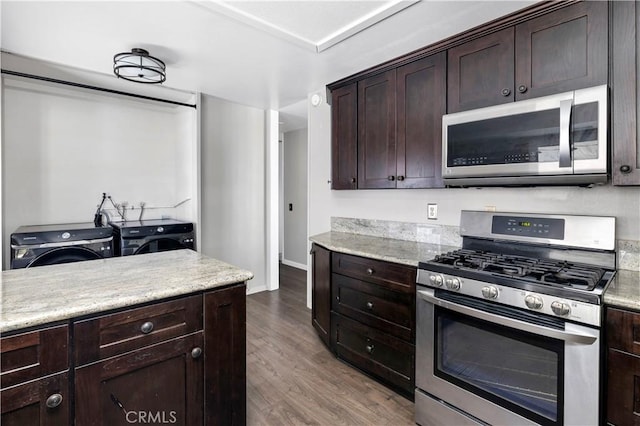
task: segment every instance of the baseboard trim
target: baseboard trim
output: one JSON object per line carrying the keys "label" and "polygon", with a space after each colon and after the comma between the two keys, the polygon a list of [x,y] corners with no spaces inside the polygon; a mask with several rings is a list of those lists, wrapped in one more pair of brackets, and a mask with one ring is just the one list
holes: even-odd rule
{"label": "baseboard trim", "polygon": [[282,259],[282,264],[289,266],[306,271],[307,271],[307,265],[291,261],[284,259]]}
{"label": "baseboard trim", "polygon": [[266,291],[268,290],[266,285],[263,285],[259,286],[250,288],[247,286],[246,296],[247,295],[249,295],[261,292]]}

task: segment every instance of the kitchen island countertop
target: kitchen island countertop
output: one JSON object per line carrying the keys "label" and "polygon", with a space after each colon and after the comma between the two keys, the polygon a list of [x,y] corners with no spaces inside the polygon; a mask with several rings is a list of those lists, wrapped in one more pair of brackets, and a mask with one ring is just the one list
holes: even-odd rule
{"label": "kitchen island countertop", "polygon": [[419,262],[433,259],[437,255],[460,248],[457,247],[433,243],[426,243],[349,233],[331,231],[309,237],[311,241],[330,250],[338,252],[360,256],[417,267]]}
{"label": "kitchen island countertop", "polygon": [[0,292],[0,332],[6,332],[149,302],[243,282],[253,278],[252,273],[190,250],[181,250],[153,253],[23,269],[3,271]]}

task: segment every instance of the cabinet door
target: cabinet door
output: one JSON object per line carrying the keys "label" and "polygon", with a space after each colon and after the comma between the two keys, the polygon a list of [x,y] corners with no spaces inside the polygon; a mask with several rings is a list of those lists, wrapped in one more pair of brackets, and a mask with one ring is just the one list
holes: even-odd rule
{"label": "cabinet door", "polygon": [[3,426],[58,426],[69,425],[69,404],[68,373],[65,372],[12,387],[1,391],[0,396],[1,415],[0,422]]}
{"label": "cabinet door", "polygon": [[347,86],[336,89],[332,92],[332,189],[357,189],[357,85],[354,83]]}
{"label": "cabinet door", "polygon": [[640,8],[636,2],[630,1],[616,1],[612,3],[613,22],[612,37],[612,108],[611,112],[613,157],[612,175],[614,185],[640,185],[640,144],[638,128],[640,109],[639,103],[640,97],[638,81],[639,76],[637,71],[640,66]]}
{"label": "cabinet door", "polygon": [[396,121],[395,70],[391,70],[384,73],[362,80],[358,84],[358,188],[396,188]]}
{"label": "cabinet door", "polygon": [[607,423],[615,425],[640,425],[640,400],[640,357],[615,350],[609,348],[608,353],[608,365],[606,401],[607,407]]}
{"label": "cabinet door", "polygon": [[442,187],[442,156],[441,152],[442,142],[442,116],[446,111],[446,94],[445,53],[443,52],[398,68],[396,72],[397,90],[397,188],[425,188]]}
{"label": "cabinet door", "polygon": [[450,113],[493,105],[512,102],[514,98],[514,27],[506,29],[493,33],[453,48],[448,51],[448,71],[447,94],[448,103],[447,110]]}
{"label": "cabinet door", "polygon": [[608,55],[608,3],[603,1],[584,1],[525,22],[516,26],[515,50],[516,64],[516,100],[538,97],[607,83]]}
{"label": "cabinet door", "polygon": [[323,247],[313,244],[311,253],[312,255],[312,324],[327,347],[330,347],[330,321],[331,299],[331,252]]}
{"label": "cabinet door", "polygon": [[110,426],[137,423],[168,423],[190,425],[203,425],[203,370],[204,364],[202,352],[203,342],[203,332],[193,334],[147,347],[85,366],[76,369],[76,426],[91,425]]}
{"label": "cabinet door", "polygon": [[205,425],[242,425],[246,423],[246,285],[240,285],[207,293],[204,300],[205,340]]}

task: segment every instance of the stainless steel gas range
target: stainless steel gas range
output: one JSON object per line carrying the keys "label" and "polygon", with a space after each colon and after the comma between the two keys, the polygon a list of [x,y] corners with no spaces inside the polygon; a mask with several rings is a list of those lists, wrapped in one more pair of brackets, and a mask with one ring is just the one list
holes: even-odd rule
{"label": "stainless steel gas range", "polygon": [[615,217],[603,217],[462,211],[460,227],[464,247],[419,264],[417,281],[416,322],[416,367],[415,420],[420,425],[478,424],[507,425],[597,425],[601,420],[601,410],[602,296],[615,274]]}

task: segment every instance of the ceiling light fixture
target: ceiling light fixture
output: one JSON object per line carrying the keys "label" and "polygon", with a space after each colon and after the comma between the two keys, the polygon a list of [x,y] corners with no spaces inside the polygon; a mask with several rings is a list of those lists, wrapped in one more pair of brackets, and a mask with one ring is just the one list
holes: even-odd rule
{"label": "ceiling light fixture", "polygon": [[131,52],[119,53],[114,56],[114,72],[117,77],[130,81],[149,84],[163,83],[166,79],[166,67],[164,62],[154,57],[150,56],[147,50],[139,48],[132,48]]}

